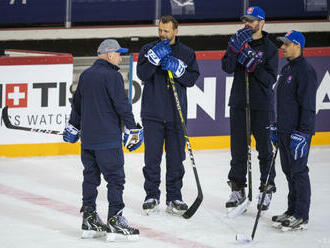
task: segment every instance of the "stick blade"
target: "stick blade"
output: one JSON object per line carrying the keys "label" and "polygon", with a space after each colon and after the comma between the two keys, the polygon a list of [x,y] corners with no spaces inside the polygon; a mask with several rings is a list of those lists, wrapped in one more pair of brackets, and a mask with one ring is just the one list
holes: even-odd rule
{"label": "stick blade", "polygon": [[236,234],[236,241],[238,241],[240,243],[249,243],[253,241],[252,237],[249,235],[240,234]]}
{"label": "stick blade", "polygon": [[201,194],[202,195],[198,195],[198,196],[194,202],[190,207],[183,215],[184,218],[187,219],[191,218],[194,215],[201,204],[203,200],[203,195]]}
{"label": "stick blade", "polygon": [[8,114],[8,108],[6,105],[2,110],[2,118],[4,123],[7,128],[12,128],[12,126],[9,119]]}

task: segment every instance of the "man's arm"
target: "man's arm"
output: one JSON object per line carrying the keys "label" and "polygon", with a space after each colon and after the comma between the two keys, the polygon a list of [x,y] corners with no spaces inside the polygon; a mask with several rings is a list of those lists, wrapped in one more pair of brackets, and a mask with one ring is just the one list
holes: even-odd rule
{"label": "man's arm", "polygon": [[116,111],[124,122],[126,127],[129,129],[135,129],[136,125],[132,111],[132,107],[129,103],[124,87],[124,82],[122,77],[120,73],[115,73],[112,79],[108,78],[111,83],[109,81],[108,86],[110,87],[109,92],[110,96],[112,100]]}
{"label": "man's arm", "polygon": [[239,55],[238,53],[234,53],[230,47],[228,46],[225,54],[223,58],[222,59],[222,67],[223,71],[224,71],[229,74],[234,73],[236,67],[238,55]]}
{"label": "man's arm", "polygon": [[278,53],[277,49],[274,49],[274,50],[270,57],[266,58],[265,63],[259,64],[256,68],[253,74],[256,78],[259,81],[266,87],[272,87],[272,86],[276,81],[277,77],[278,65]]}
{"label": "man's arm", "polygon": [[300,108],[299,119],[298,129],[299,131],[311,134],[314,132],[315,122],[316,101],[317,81],[316,74],[314,70],[301,70],[297,75],[298,84],[297,91],[297,100],[299,104]]}

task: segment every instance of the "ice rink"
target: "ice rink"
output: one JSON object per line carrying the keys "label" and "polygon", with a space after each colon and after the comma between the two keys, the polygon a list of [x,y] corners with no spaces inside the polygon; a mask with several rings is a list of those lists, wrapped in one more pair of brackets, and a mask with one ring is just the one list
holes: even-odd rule
{"label": "ice rink", "polygon": [[[165,248],[183,247],[187,248],[196,247],[252,247],[273,248],[278,247],[321,248],[330,247],[330,162],[330,146],[320,146],[311,148],[309,163],[312,191],[312,198],[309,229],[305,231],[288,232],[284,233],[271,227],[271,216],[282,213],[286,208],[287,184],[280,167],[279,156],[276,161],[277,177],[276,176],[277,191],[274,195],[270,208],[260,219],[254,242],[247,244],[240,244],[235,241],[236,233],[251,234],[252,229],[257,211],[256,206],[257,189],[259,185],[259,173],[256,150],[252,150],[253,184],[253,203],[245,214],[234,219],[227,218],[224,205],[230,192],[226,182],[230,159],[230,150],[223,150],[193,151],[204,195],[204,200],[200,208],[194,216],[188,220],[165,213],[164,168],[164,160],[162,166],[162,191],[160,212],[149,216],[143,215],[141,210],[144,197],[142,168],[143,164],[143,153],[125,154],[125,163],[126,181],[124,195],[126,206],[124,213],[131,225],[139,228],[141,233],[139,242],[127,242],[107,243],[104,238],[89,240],[80,239],[81,217],[79,211],[81,204],[81,193],[82,167],[79,156],[40,157],[24,158],[0,158],[0,213],[1,219],[0,244],[1,248],[32,247],[37,248],[68,247],[72,248],[95,247],[126,247],[143,248],[150,247]],[[185,201],[190,205],[196,197],[196,187],[189,158],[185,161],[186,173],[184,179],[183,196]],[[107,211],[106,189],[104,181],[99,189],[98,206],[98,212],[105,221]]]}

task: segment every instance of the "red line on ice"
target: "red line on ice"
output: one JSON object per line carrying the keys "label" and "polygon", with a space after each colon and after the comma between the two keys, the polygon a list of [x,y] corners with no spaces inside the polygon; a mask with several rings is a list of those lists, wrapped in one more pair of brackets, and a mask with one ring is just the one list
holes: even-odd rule
{"label": "red line on ice", "polygon": [[[17,189],[1,184],[0,185],[0,194],[8,195],[17,199],[21,200],[37,205],[45,207],[67,214],[75,216],[81,216],[79,212],[79,208],[45,197]],[[200,243],[188,240],[182,238],[176,237],[172,234],[170,234],[163,232],[156,231],[149,228],[138,225],[133,224],[134,226],[138,226],[141,232],[141,236],[152,239],[160,241],[167,243],[171,243],[177,245],[181,247],[191,248],[195,247],[202,248],[210,248],[210,246],[204,245]]]}

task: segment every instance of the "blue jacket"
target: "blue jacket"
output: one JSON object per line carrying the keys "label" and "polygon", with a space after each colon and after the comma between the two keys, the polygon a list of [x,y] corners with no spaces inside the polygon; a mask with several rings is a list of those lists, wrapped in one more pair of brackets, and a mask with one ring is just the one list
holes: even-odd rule
{"label": "blue jacket", "polygon": [[[141,117],[142,119],[146,119],[160,121],[179,121],[179,120],[172,88],[169,81],[167,71],[162,70],[161,66],[156,66],[150,63],[144,55],[151,48],[159,41],[155,41],[145,45],[140,51],[137,66],[137,74],[143,83],[144,87],[142,96]],[[199,70],[194,51],[180,42],[177,37],[175,44],[171,46],[172,52],[170,55],[175,57],[181,60],[187,64],[186,72],[179,78],[174,79],[184,117],[186,121],[187,115],[187,102],[186,87],[192,87],[195,83],[199,76]]]}
{"label": "blue jacket", "polygon": [[[257,52],[261,51],[263,54],[262,62],[256,67],[255,71],[249,74],[249,87],[250,105],[252,110],[274,111],[274,95],[272,87],[277,78],[278,62],[278,50],[275,46],[269,39],[267,33],[263,31],[263,38],[249,42],[250,47],[254,49]],[[245,67],[237,61],[238,55],[233,52],[229,46],[222,60],[222,69],[228,74],[234,73],[234,77],[229,102],[229,106],[239,108],[245,108],[246,104],[246,90]]]}
{"label": "blue jacket", "polygon": [[131,107],[128,100],[124,87],[124,83],[118,67],[102,59],[97,59],[94,64],[83,72],[80,76],[78,86],[73,98],[72,109],[69,122],[74,126],[81,130],[81,140],[83,149],[91,149],[95,150],[113,148],[120,148],[122,139],[121,118],[128,129],[134,129],[136,126]]}
{"label": "blue jacket", "polygon": [[278,82],[277,91],[277,127],[279,132],[291,133],[291,132],[296,130],[314,135],[315,129],[315,114],[316,102],[317,80],[316,73],[312,66],[308,63],[304,57],[301,56],[290,61],[282,68]]}

